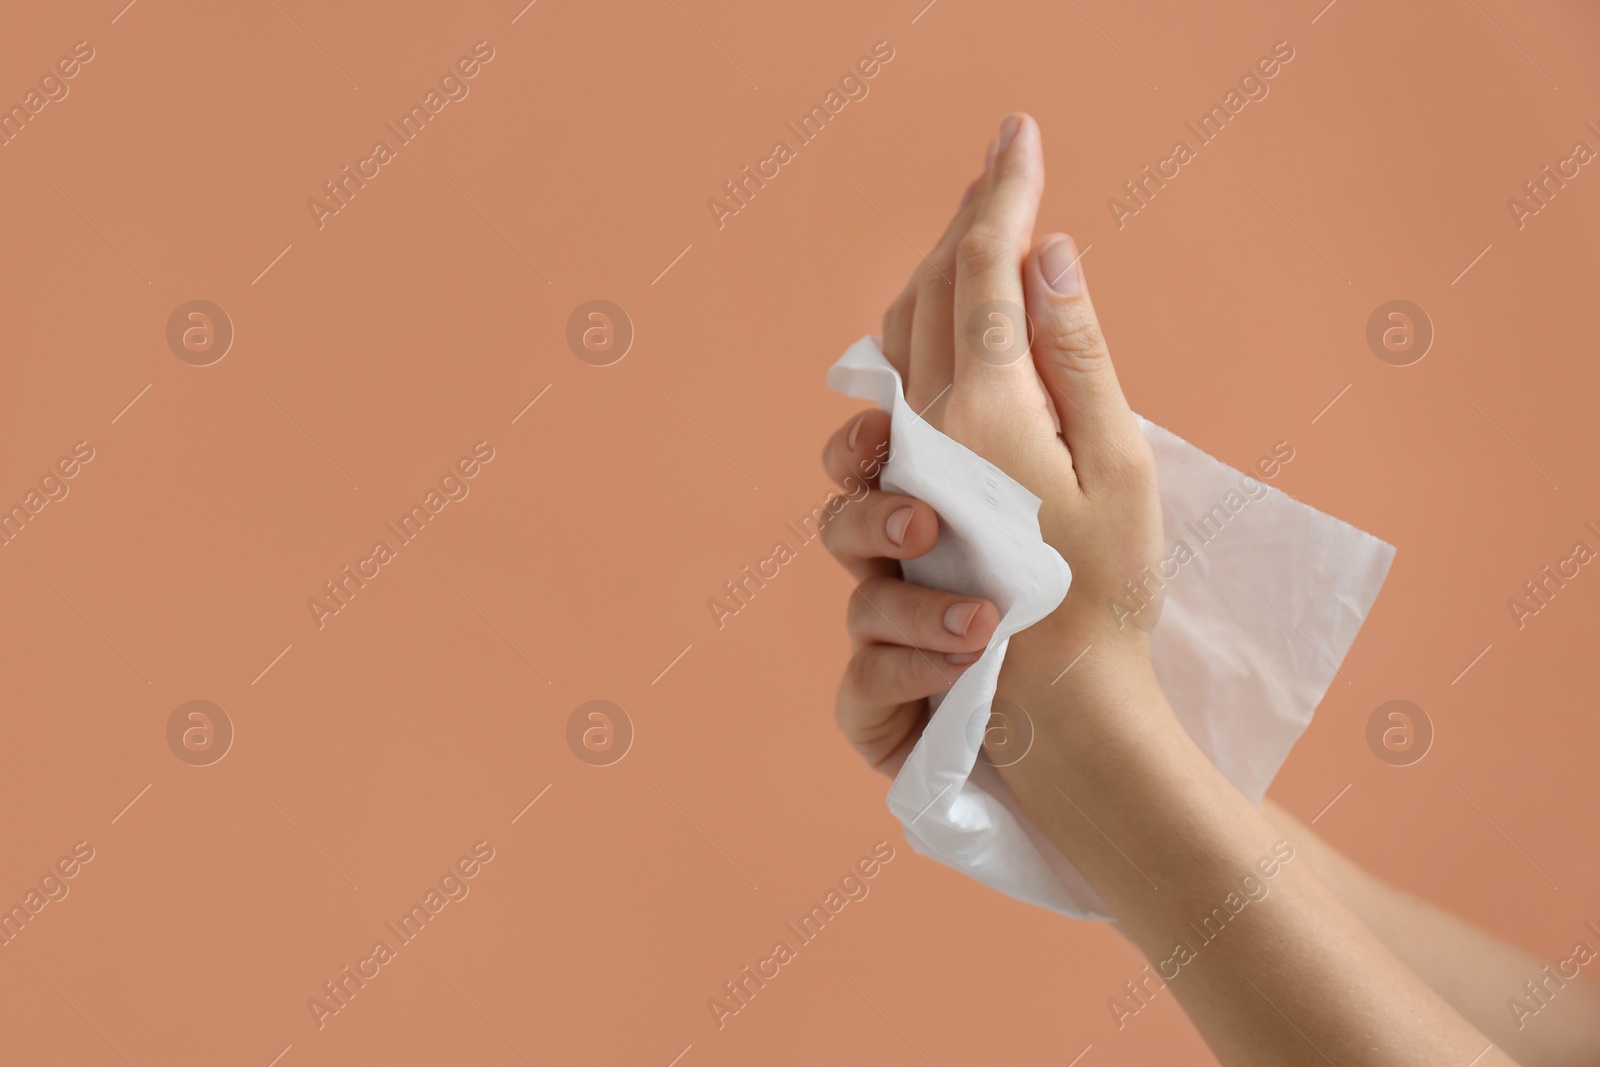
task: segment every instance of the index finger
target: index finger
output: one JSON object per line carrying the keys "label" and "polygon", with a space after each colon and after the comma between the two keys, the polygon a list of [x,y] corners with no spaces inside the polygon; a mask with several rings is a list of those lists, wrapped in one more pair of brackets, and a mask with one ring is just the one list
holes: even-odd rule
{"label": "index finger", "polygon": [[1044,180],[1041,143],[1037,124],[1025,113],[1008,116],[1001,128],[995,160],[978,194],[981,199],[971,225],[957,247],[955,290],[955,386],[984,388],[1011,383],[1032,369],[1028,356],[1030,341],[1020,264],[1030,248]]}
{"label": "index finger", "polygon": [[801,532],[814,525],[828,551],[857,578],[899,574],[899,559],[915,558],[931,550],[938,537],[938,518],[931,508],[909,496],[877,491],[878,474],[888,456],[891,416],[878,408],[862,412],[834,434],[823,451],[823,465],[844,492],[814,507],[809,515],[795,519]]}
{"label": "index finger", "polygon": [[847,491],[853,491],[858,483],[876,489],[880,469],[888,456],[891,416],[881,409],[874,408],[862,412],[832,435],[825,446],[822,458],[824,469],[839,486]]}

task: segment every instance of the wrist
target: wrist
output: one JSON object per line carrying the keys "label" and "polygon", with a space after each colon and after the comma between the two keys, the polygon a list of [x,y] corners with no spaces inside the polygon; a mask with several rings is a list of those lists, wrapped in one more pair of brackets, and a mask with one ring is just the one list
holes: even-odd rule
{"label": "wrist", "polygon": [[1135,690],[1160,695],[1149,653],[1149,635],[1142,631],[1112,632],[1078,624],[1075,620],[1050,616],[1011,638],[1000,676],[1001,690],[1010,690],[1022,699],[1041,699],[1052,703],[1067,699],[1092,709]]}
{"label": "wrist", "polygon": [[[1028,817],[1070,857],[1075,834],[1082,829],[1066,800],[1098,809],[1104,804],[1131,810],[1154,803],[1173,782],[1192,779],[1187,761],[1194,746],[1171,711],[1147,659],[1109,653],[1090,664],[1099,648],[1094,648],[1063,676],[1038,670],[1031,662],[1012,669],[1009,654],[996,692],[1014,718],[1025,718],[1032,730],[1027,756],[1001,768],[1001,774]],[[1092,818],[1103,821],[1100,810]]]}
{"label": "wrist", "polygon": [[1079,761],[1098,762],[1115,753],[1133,753],[1158,745],[1165,734],[1183,732],[1159,684],[1143,641],[1094,644],[1047,629],[1034,628],[1013,637],[998,679],[996,697],[1025,712],[1037,736],[1034,752],[1048,751],[1060,771]]}

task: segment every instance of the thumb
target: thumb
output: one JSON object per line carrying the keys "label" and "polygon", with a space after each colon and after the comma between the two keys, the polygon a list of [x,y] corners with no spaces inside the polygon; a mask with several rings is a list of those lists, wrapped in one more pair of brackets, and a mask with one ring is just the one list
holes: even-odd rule
{"label": "thumb", "polygon": [[1023,275],[1027,312],[1033,328],[1032,353],[1037,371],[1055,406],[1065,441],[1082,480],[1116,469],[1126,457],[1130,436],[1139,437],[1137,426],[1121,390],[1098,321],[1084,283],[1080,253],[1071,238],[1061,233],[1042,236],[1026,259]]}

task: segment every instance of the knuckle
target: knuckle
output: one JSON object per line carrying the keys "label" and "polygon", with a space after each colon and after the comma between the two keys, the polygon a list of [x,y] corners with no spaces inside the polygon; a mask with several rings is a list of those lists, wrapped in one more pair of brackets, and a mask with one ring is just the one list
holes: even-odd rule
{"label": "knuckle", "polygon": [[799,520],[804,525],[816,524],[819,539],[830,554],[841,559],[859,552],[862,541],[860,529],[860,516],[851,508],[843,508],[832,514],[824,507],[815,509],[808,515]]}
{"label": "knuckle", "polygon": [[825,548],[831,554],[838,555],[841,548],[842,524],[837,521],[831,520],[820,523],[818,534]]}
{"label": "knuckle", "polygon": [[841,685],[841,694],[850,694],[858,698],[870,696],[870,689],[875,673],[873,667],[876,650],[870,647],[861,649],[854,653],[846,668]]}
{"label": "knuckle", "polygon": [[846,630],[853,640],[859,639],[863,631],[863,620],[862,611],[865,606],[862,591],[862,586],[858,585],[847,598],[846,603],[845,618]]}
{"label": "knuckle", "polygon": [[1067,362],[1082,365],[1097,364],[1107,359],[1109,355],[1104,336],[1092,307],[1085,300],[1070,300],[1055,308],[1050,321],[1051,333],[1050,344]]}
{"label": "knuckle", "polygon": [[882,595],[883,578],[877,577],[870,577],[858,584],[848,600],[847,625],[853,637],[864,638],[874,632],[873,622],[878,613],[877,605]]}
{"label": "knuckle", "polygon": [[956,266],[960,271],[984,273],[1002,266],[1011,252],[1010,244],[1003,235],[988,228],[982,228],[975,225],[961,238],[956,247]]}
{"label": "knuckle", "polygon": [[878,645],[863,650],[857,677],[862,695],[872,702],[898,701],[905,699],[906,685],[905,649],[893,646]]}
{"label": "knuckle", "polygon": [[864,711],[859,693],[851,688],[852,682],[848,670],[841,678],[835,698],[834,720],[837,728],[853,743],[868,733],[869,728],[864,719]]}
{"label": "knuckle", "polygon": [[934,662],[933,657],[941,654],[927,652],[916,649],[908,649],[908,667],[914,680],[915,691],[920,696],[948,690],[952,683]]}
{"label": "knuckle", "polygon": [[949,288],[950,261],[953,256],[936,251],[922,263],[917,274],[917,281],[920,300],[936,299],[941,292]]}
{"label": "knuckle", "polygon": [[1024,424],[1019,420],[1006,418],[1000,411],[993,394],[985,389],[956,387],[950,391],[943,419],[945,433],[968,448],[997,462],[1004,457],[1018,454],[1019,443],[1024,450],[1029,446],[1018,437]]}
{"label": "knuckle", "polygon": [[888,669],[882,672],[882,677],[888,688],[883,695],[900,700],[922,695],[925,688],[922,681],[922,672],[917,668],[922,658],[916,649],[907,647],[894,647],[887,652]]}
{"label": "knuckle", "polygon": [[920,639],[942,636],[942,606],[939,598],[930,594],[920,593],[913,596],[909,616],[910,632]]}

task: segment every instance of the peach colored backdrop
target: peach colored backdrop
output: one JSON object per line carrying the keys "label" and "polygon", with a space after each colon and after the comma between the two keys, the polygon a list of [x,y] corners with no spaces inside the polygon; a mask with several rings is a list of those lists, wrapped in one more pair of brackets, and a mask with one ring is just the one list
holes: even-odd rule
{"label": "peach colored backdrop", "polygon": [[[1296,454],[1274,484],[1399,546],[1387,589],[1273,795],[1362,862],[1553,960],[1600,914],[1595,643],[1600,571],[1586,565],[1518,621],[1507,602],[1600,535],[1593,324],[1600,175],[1573,158],[1575,141],[1600,149],[1599,16],[1575,2],[1185,4],[894,2],[771,5],[699,0],[321,6],[301,0],[71,0],[9,9],[0,36],[0,103],[24,107],[1,148],[0,504],[25,508],[0,556],[4,652],[0,904],[54,893],[0,951],[0,1061],[19,1064],[878,1064],[1207,1062],[1208,1054],[1169,996],[1117,1029],[1105,1003],[1141,963],[1109,926],[1070,923],[995,895],[913,854],[831,721],[848,581],[814,543],[719,631],[706,604],[826,494],[820,445],[855,409],[823,387],[824,368],[877,318],[946,221],[1002,115],[1026,108],[1044,127],[1050,182],[1040,225],[1074,233],[1134,408],[1241,468],[1288,440]],[[720,1029],[706,1005],[882,840],[895,850],[857,900]],[[1294,58],[1142,206],[1123,192],[1282,40]],[[1395,698],[1418,704],[1436,734],[1425,759],[1396,767],[1367,746],[1368,717]],[[620,307],[634,334],[624,357],[579,359],[567,342],[569,316],[591,299]],[[1368,317],[1391,299],[1418,305],[1435,335],[1423,359],[1369,348]],[[610,765],[567,741],[575,708],[610,700],[631,722],[631,748]],[[809,145],[786,130],[879,42],[893,55]],[[376,940],[465,856],[448,904],[386,963],[365,963]],[[721,227],[707,202],[782,138],[795,155]],[[421,534],[405,545],[387,531],[481,443]],[[307,604],[348,565],[375,575],[319,626]],[[347,965],[375,974],[334,1014],[307,1007]],[[387,130],[432,89],[439,108],[409,143]],[[221,761],[224,720],[173,714],[194,699],[220,707],[234,734]],[[369,177],[340,204],[323,191],[348,166]],[[363,564],[381,538],[395,558]]]}

